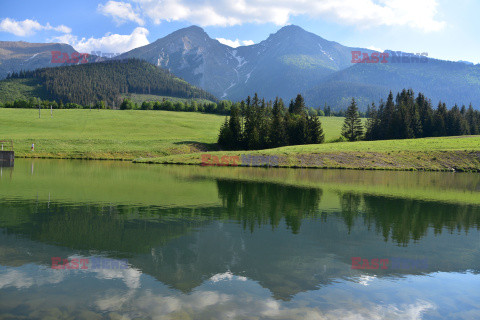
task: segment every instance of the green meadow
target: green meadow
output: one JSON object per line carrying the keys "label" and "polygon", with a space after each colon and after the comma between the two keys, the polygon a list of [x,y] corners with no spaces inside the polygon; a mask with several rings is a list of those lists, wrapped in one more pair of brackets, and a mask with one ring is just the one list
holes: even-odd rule
{"label": "green meadow", "polygon": [[[53,117],[49,111],[42,109],[40,119],[38,110],[32,109],[14,109],[0,108],[0,140],[10,139],[14,141],[16,157],[25,157],[56,158],[79,159],[102,159],[131,160],[141,157],[145,158],[158,157],[179,154],[187,154],[200,151],[217,150],[216,143],[219,130],[225,118],[224,116],[207,114],[183,112],[131,110],[53,110]],[[326,139],[331,140],[338,138],[340,134],[343,118],[322,118]],[[35,151],[31,153],[30,146],[35,143]]]}
{"label": "green meadow", "polygon": [[[220,151],[216,143],[219,130],[226,117],[218,115],[184,112],[129,110],[53,110],[53,116],[49,110],[42,109],[39,118],[39,111],[32,109],[12,109],[0,108],[0,140],[13,140],[16,157],[36,158],[133,160],[137,162],[175,164],[201,164],[201,153],[209,153],[218,157],[246,154],[278,157],[280,167],[338,168],[347,169],[429,170],[440,171],[480,171],[480,136],[447,137],[404,140],[345,142],[331,142],[340,137],[343,118],[321,117],[327,143],[320,145],[291,146],[267,150],[227,152]],[[35,150],[31,151],[32,142],[35,146]]]}
{"label": "green meadow", "polygon": [[[254,151],[245,151],[215,152],[209,153],[211,157],[216,156],[220,161],[222,156],[233,157],[238,156],[241,164],[241,155],[247,155],[267,157],[276,157],[279,167],[349,169],[382,170],[405,170],[412,171],[416,170],[433,171],[480,171],[480,136],[462,136],[460,137],[448,137],[402,140],[370,141],[328,143],[320,145],[311,145],[291,146],[266,150]],[[184,154],[182,155],[168,156],[152,159],[136,159],[135,162],[152,163],[187,164],[198,165],[202,163],[202,157],[198,154]]]}

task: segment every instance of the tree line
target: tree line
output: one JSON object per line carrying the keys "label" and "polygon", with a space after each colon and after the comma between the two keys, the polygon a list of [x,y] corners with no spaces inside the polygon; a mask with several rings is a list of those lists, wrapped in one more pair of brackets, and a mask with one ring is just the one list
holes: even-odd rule
{"label": "tree line", "polygon": [[[198,112],[214,114],[226,115],[230,113],[232,102],[226,100],[217,102],[219,103],[206,100],[181,100],[173,101],[167,98],[164,98],[160,101],[146,101],[139,105],[139,104],[126,97],[117,108],[124,110],[162,110],[169,111]],[[4,103],[0,102],[0,108],[4,108],[49,109],[52,107],[54,109],[109,109],[114,107],[108,106],[103,100],[95,102],[94,104],[84,105],[73,103],[65,103],[52,100],[43,100],[39,98],[31,98],[27,99],[17,99],[13,101],[9,101]]]}
{"label": "tree line", "polygon": [[319,118],[317,114],[311,115],[307,112],[303,96],[298,94],[295,100],[291,100],[287,109],[282,99],[278,98],[273,101],[260,100],[256,92],[253,98],[249,96],[246,100],[232,106],[231,110],[230,117],[226,119],[220,130],[218,140],[218,144],[223,148],[229,150],[254,150],[278,147],[290,145],[313,144],[323,143],[325,139],[322,126]]}
{"label": "tree line", "polygon": [[455,104],[451,109],[447,109],[446,103],[439,102],[436,109],[433,108],[431,101],[420,92],[416,98],[413,90],[405,90],[397,94],[395,99],[391,91],[386,102],[381,101],[378,108],[373,104],[368,108],[367,113],[369,118],[366,125],[365,140],[372,140],[401,139],[408,139],[428,137],[454,136],[467,135],[476,135],[480,134],[480,112],[473,109],[472,104],[468,108],[464,106],[460,108]]}
{"label": "tree line", "polygon": [[432,106],[431,101],[420,92],[416,98],[413,90],[404,90],[395,97],[391,91],[386,102],[381,101],[378,109],[374,103],[367,108],[368,119],[364,129],[358,110],[355,99],[351,103],[346,112],[345,120],[341,135],[348,141],[371,140],[413,139],[417,138],[451,136],[472,135],[480,135],[480,111],[474,110],[471,104],[468,108],[464,106],[460,108],[456,105],[448,110],[445,103],[440,102],[435,110]]}

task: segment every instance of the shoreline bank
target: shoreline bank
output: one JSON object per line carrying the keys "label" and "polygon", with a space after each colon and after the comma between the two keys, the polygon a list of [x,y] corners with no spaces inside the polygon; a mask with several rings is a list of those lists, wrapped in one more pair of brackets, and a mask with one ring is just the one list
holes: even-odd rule
{"label": "shoreline bank", "polygon": [[[205,164],[202,160],[201,154],[195,154],[170,156],[158,158],[142,158],[133,160],[133,163],[213,166],[283,168],[337,169],[356,170],[379,170],[402,171],[432,171],[455,172],[480,172],[480,151],[446,151],[424,152],[390,152],[386,153],[378,152],[361,152],[354,151],[350,152],[340,152],[297,154],[287,154],[289,155],[271,153],[267,154],[260,152],[250,152],[247,154],[251,156],[268,157],[277,157],[279,163],[274,165],[264,164],[256,165],[251,163],[246,165],[241,163],[234,164],[230,163],[226,164]],[[219,158],[227,156],[231,158],[234,157],[242,158],[241,154],[229,152],[225,153],[214,152],[209,154]]]}

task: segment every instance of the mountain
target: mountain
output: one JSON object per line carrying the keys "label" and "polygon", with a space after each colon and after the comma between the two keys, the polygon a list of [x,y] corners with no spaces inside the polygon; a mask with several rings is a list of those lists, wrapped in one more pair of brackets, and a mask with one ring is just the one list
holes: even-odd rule
{"label": "mountain", "polygon": [[351,101],[351,97],[355,97],[359,104],[364,107],[372,102],[378,103],[380,99],[386,100],[389,91],[398,92],[405,88],[412,88],[416,93],[421,92],[426,96],[432,99],[434,106],[440,101],[444,102],[451,107],[456,103],[460,105],[473,103],[476,107],[480,106],[480,65],[469,64],[432,59],[428,59],[423,63],[416,62],[408,63],[395,63],[388,59],[388,63],[379,63],[369,64],[359,63],[330,75],[320,81],[318,85],[305,92],[307,103],[315,105],[322,101],[337,108],[344,107]]}
{"label": "mountain", "polygon": [[[406,88],[410,88],[431,98],[434,104],[441,100],[451,106],[455,103],[468,105],[472,103],[477,109],[480,105],[480,66],[461,61],[457,62],[439,60],[423,57],[422,62],[400,61],[393,59],[394,55],[409,55],[402,52],[384,51],[390,55],[386,63],[352,63],[352,51],[359,51],[369,55],[382,53],[367,49],[349,47],[324,39],[297,26],[289,25],[272,34],[265,40],[255,45],[232,48],[212,39],[201,27],[193,26],[178,30],[148,45],[137,48],[113,58],[118,59],[134,58],[144,60],[164,69],[192,84],[213,94],[220,99],[241,100],[256,92],[262,97],[273,99],[277,96],[290,100],[300,93],[304,94],[308,105],[314,107],[322,107],[326,103],[334,109],[344,109],[354,96],[358,101],[360,108],[364,110],[368,104],[386,98],[390,90],[396,92]],[[51,51],[74,52],[72,47],[62,44],[30,44],[22,42],[0,42],[0,79],[9,72],[24,69],[30,70],[38,67],[51,66]],[[92,57],[91,61],[99,60]]]}
{"label": "mountain", "polygon": [[[34,70],[39,68],[54,67],[77,64],[84,62],[98,62],[108,60],[105,58],[89,54],[86,58],[80,57],[76,63],[61,62],[67,59],[73,59],[76,53],[79,57],[81,53],[77,52],[73,47],[67,44],[55,43],[31,43],[20,41],[0,41],[0,80],[5,79],[7,75],[14,72]],[[52,52],[57,52],[57,55],[53,56]]]}
{"label": "mountain", "polygon": [[21,70],[31,70],[55,65],[51,63],[52,57],[51,51],[55,51],[65,52],[70,55],[75,52],[75,49],[69,45],[56,43],[29,43],[20,41],[16,42],[4,41],[0,41],[0,79],[4,79],[9,73],[18,72]]}
{"label": "mountain", "polygon": [[214,96],[203,90],[195,87],[171,74],[167,71],[142,60],[136,59],[127,59],[118,61],[114,60],[95,63],[88,63],[71,66],[38,69],[34,71],[22,72],[0,82],[0,100],[8,101],[22,94],[15,91],[22,90],[27,93],[26,97],[36,97],[86,105],[100,101],[106,101],[108,105],[120,105],[122,95],[129,93],[157,95],[184,98],[197,98],[211,100],[215,100]]}
{"label": "mountain", "polygon": [[194,26],[179,30],[151,44],[132,50],[115,58],[140,58],[167,69],[191,83],[211,92],[221,99],[241,100],[257,91],[260,96],[271,99],[278,96],[289,100],[299,93],[305,94],[308,104],[315,107],[322,106],[327,103],[335,109],[345,108],[353,96],[357,98],[362,109],[372,102],[385,99],[390,90],[399,91],[405,88],[411,88],[416,92],[420,91],[431,97],[433,102],[443,101],[451,105],[455,103],[480,105],[480,65],[437,60],[424,57],[424,62],[397,62],[390,60],[393,54],[405,55],[401,52],[384,51],[389,54],[388,63],[352,63],[352,51],[360,51],[369,55],[376,52],[368,49],[347,47],[335,42],[326,40],[297,26],[291,25],[282,28],[276,33],[269,36],[266,40],[254,45],[232,48],[212,39],[201,28]]}
{"label": "mountain", "polygon": [[140,58],[166,69],[189,82],[203,88],[221,98],[226,98],[234,100],[244,99],[247,95],[257,91],[261,96],[272,98],[279,95],[285,98],[290,98],[317,83],[318,80],[345,68],[351,66],[351,51],[358,48],[348,48],[337,43],[326,40],[297,26],[288,26],[281,29],[266,40],[256,45],[238,47],[234,49],[210,38],[204,30],[196,26],[192,26],[175,32],[148,45],[135,49],[114,58],[116,59],[133,58]]}

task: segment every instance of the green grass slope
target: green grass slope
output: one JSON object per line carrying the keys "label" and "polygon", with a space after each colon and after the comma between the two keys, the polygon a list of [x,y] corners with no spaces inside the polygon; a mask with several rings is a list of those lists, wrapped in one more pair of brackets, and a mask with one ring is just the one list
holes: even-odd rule
{"label": "green grass slope", "polygon": [[[13,139],[16,157],[35,157],[89,159],[106,159],[131,160],[137,157],[161,156],[179,153],[189,153],[214,147],[219,129],[224,119],[222,116],[194,113],[158,111],[74,110],[54,110],[52,118],[49,110],[42,110],[42,115],[39,120],[38,110],[18,109],[0,109],[0,140]],[[30,146],[35,142],[35,151],[31,153]]]}
{"label": "green grass slope", "polygon": [[[53,110],[53,118],[50,114],[50,110],[42,110],[40,120],[38,114],[38,110],[0,108],[0,140],[13,139],[17,157],[39,157],[85,159],[117,159],[130,160],[140,157],[156,157],[177,154],[182,154],[215,149],[219,130],[225,118],[223,116],[197,113],[160,111],[80,110]],[[343,118],[322,118],[327,140],[339,138]],[[30,152],[30,145],[35,142],[35,152]]]}
{"label": "green grass slope", "polygon": [[[292,146],[259,151],[239,152],[218,152],[210,154],[220,157],[224,155],[237,156],[244,154],[270,156],[278,156],[279,167],[332,168],[352,169],[413,170],[440,171],[480,171],[480,136],[463,136],[459,137],[448,137],[405,140],[369,141],[333,143],[314,145]],[[201,164],[201,154],[191,154],[149,159],[137,159],[136,162],[157,163],[193,164]]]}

